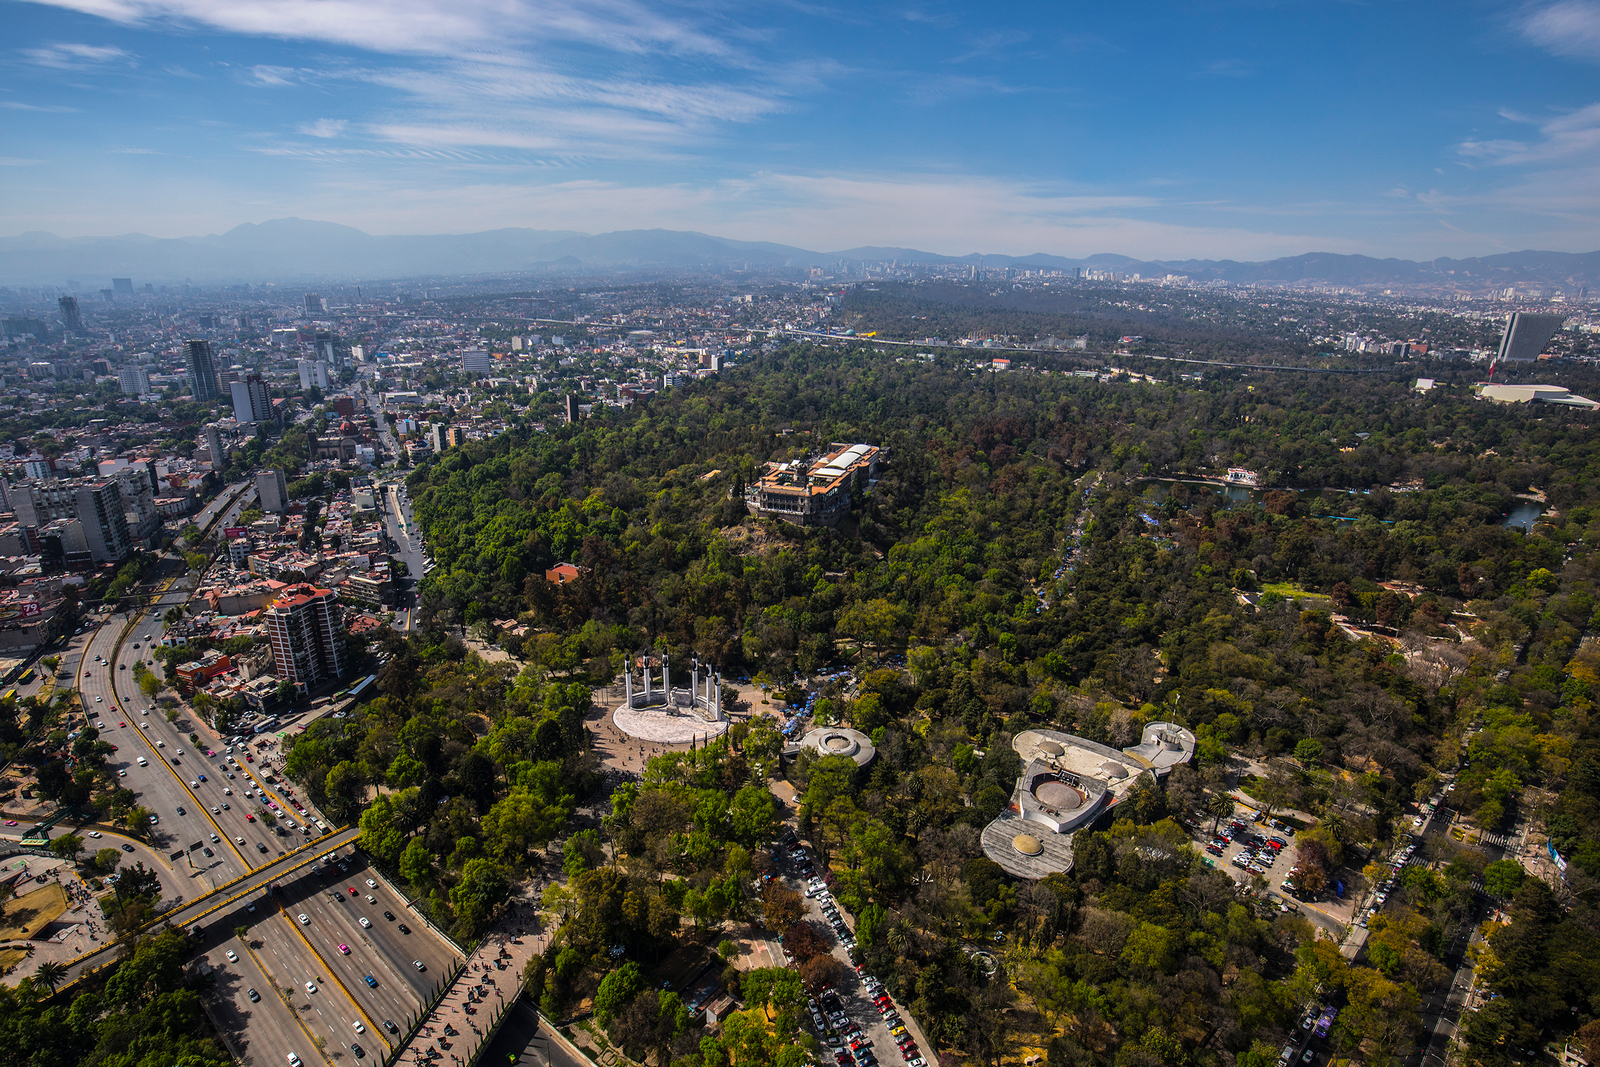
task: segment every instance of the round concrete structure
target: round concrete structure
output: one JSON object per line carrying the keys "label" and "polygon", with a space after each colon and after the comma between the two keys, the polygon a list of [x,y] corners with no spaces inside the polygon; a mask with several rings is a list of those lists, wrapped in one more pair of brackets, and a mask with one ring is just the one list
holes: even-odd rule
{"label": "round concrete structure", "polygon": [[801,740],[801,746],[819,757],[832,756],[843,756],[851,759],[859,766],[864,766],[875,757],[875,749],[869,737],[859,731],[846,727],[819,727],[808,732]]}
{"label": "round concrete structure", "polygon": [[656,744],[680,744],[701,743],[722,736],[730,725],[725,721],[712,723],[695,712],[669,708],[666,704],[645,708],[617,707],[611,715],[616,727],[630,737]]}

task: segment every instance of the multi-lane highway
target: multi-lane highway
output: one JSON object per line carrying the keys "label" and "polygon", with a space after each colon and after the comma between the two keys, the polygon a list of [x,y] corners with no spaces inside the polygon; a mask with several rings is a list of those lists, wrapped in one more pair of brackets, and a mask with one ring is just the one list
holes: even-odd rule
{"label": "multi-lane highway", "polygon": [[[118,747],[111,762],[120,779],[157,818],[151,834],[160,851],[173,856],[176,872],[190,871],[186,903],[164,917],[178,926],[199,926],[198,950],[218,978],[207,1008],[238,1056],[262,1062],[352,1062],[385,1056],[438,982],[449,977],[457,954],[402,897],[347,847],[357,832],[318,836],[316,818],[283,780],[268,781],[249,745],[227,746],[185,708],[173,722],[137,687],[134,666],[164,639],[164,613],[187,598],[187,590],[173,588],[130,617],[112,616],[92,635],[75,639],[76,660],[62,665],[78,683],[85,708],[98,714],[102,738]],[[254,497],[241,483],[196,518],[202,529],[231,525]],[[104,960],[90,957],[68,970],[73,977]],[[279,825],[269,828],[261,816],[272,810]],[[227,886],[214,896],[201,898],[216,886]]]}
{"label": "multi-lane highway", "polygon": [[[118,614],[110,616],[93,635],[75,666],[83,707],[98,723],[102,739],[117,747],[111,761],[120,781],[157,820],[149,829],[151,843],[169,853],[184,852],[196,896],[304,843],[307,837],[284,826],[283,836],[265,826],[257,813],[268,800],[283,809],[288,799],[267,792],[253,766],[253,756],[243,750],[231,751],[184,711],[171,723],[159,705],[147,698],[136,683],[134,667],[139,660],[150,662],[151,649],[164,638],[164,613],[187,600],[188,590],[173,587],[129,618]],[[241,483],[201,513],[206,522],[232,522],[249,504],[250,494]],[[296,811],[288,817],[302,825],[305,818]]]}
{"label": "multi-lane highway", "polygon": [[[289,1053],[316,1055],[312,1038],[322,1037],[328,1056],[357,1058],[352,1043],[365,1055],[387,1055],[440,981],[447,979],[457,958],[452,948],[431,931],[398,893],[347,848],[271,881],[266,890],[254,889],[203,919],[202,956],[219,974],[211,1006],[218,1025],[230,1033],[240,1055],[268,1054],[268,1062],[285,1062]],[[234,934],[239,925],[251,928],[243,941]],[[252,988],[261,999],[251,1000]]]}

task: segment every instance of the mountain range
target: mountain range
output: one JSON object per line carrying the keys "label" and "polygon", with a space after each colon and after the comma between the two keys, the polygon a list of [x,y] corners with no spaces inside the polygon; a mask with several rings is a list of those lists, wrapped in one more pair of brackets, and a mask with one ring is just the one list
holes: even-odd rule
{"label": "mountain range", "polygon": [[219,235],[161,239],[141,234],[66,239],[42,231],[0,238],[0,284],[61,285],[78,280],[86,290],[105,287],[111,277],[134,277],[136,284],[194,282],[325,282],[551,271],[736,270],[765,271],[893,261],[903,265],[965,264],[1030,269],[1097,269],[1158,276],[1177,273],[1195,280],[1326,284],[1345,286],[1455,286],[1471,292],[1506,286],[1600,287],[1600,254],[1527,251],[1456,260],[1414,261],[1317,252],[1260,262],[1221,260],[1146,261],[1109,253],[1077,259],[1046,254],[949,256],[907,248],[865,247],[822,253],[777,243],[738,241],[694,232],[653,229],[602,233],[511,228],[456,235],[374,235],[340,224],[289,218],[239,226]]}

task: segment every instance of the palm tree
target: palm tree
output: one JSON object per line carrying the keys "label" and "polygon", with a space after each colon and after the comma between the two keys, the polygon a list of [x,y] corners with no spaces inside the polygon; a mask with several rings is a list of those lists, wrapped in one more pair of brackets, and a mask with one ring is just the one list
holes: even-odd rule
{"label": "palm tree", "polygon": [[34,977],[35,981],[46,986],[53,994],[66,976],[66,968],[60,963],[53,961],[46,961],[37,968]]}
{"label": "palm tree", "polygon": [[1235,803],[1232,798],[1225,793],[1219,792],[1211,794],[1207,802],[1207,812],[1213,815],[1213,833],[1215,833],[1221,818],[1232,815],[1235,809]]}

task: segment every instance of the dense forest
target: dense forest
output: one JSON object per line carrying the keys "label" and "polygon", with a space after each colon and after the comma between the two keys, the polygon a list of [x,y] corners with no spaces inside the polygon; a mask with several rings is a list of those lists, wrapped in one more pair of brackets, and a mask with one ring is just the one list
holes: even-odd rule
{"label": "dense forest", "polygon": [[[1480,973],[1499,997],[1465,1029],[1474,1061],[1499,1066],[1595,1020],[1600,748],[1591,714],[1600,656],[1583,641],[1591,626],[1600,498],[1593,414],[1481,403],[1457,387],[1418,396],[1397,380],[1257,374],[1166,386],[1035,373],[981,374],[953,361],[898,360],[866,348],[795,347],[635,407],[538,434],[527,428],[450,450],[410,475],[411,495],[439,565],[425,583],[420,634],[389,637],[379,696],[347,720],[319,720],[294,748],[288,770],[337,816],[359,817],[365,845],[465,937],[481,929],[523,873],[561,869],[544,905],[564,919],[561,938],[527,976],[549,1014],[588,1009],[618,1047],[705,1067],[794,1061],[796,1012],[834,966],[788,893],[763,884],[778,813],[764,782],[777,772],[777,734],[761,720],[700,751],[663,756],[610,795],[600,827],[571,834],[565,820],[600,785],[582,717],[625,653],[652,648],[787,685],[794,672],[853,662],[855,689],[826,688],[817,712],[871,733],[881,757],[862,772],[838,756],[783,769],[798,790],[798,828],[834,872],[838,901],[856,917],[860,962],[883,979],[940,1046],[990,1065],[1036,1047],[1056,1066],[1093,1063],[1269,1066],[1305,1008],[1330,997],[1344,1007],[1332,1038],[1338,1056],[1385,1065],[1411,1053],[1422,1031],[1421,1000],[1450,982],[1453,943],[1477,922],[1483,893],[1505,902],[1509,924],[1491,930]],[[1405,810],[1454,774],[1453,805],[1490,831],[1537,806],[1570,867],[1556,891],[1468,845],[1442,841],[1372,924],[1367,950],[1352,963],[1300,916],[1278,912],[1201,861],[1180,824],[1238,782],[1246,759],[1270,769],[1251,786],[1270,805],[1314,814],[1298,845],[1300,867],[1350,880],[1402,834]],[[1157,717],[1190,725],[1200,739],[1197,766],[1140,785],[1109,821],[1078,834],[1074,870],[1036,883],[1014,881],[981,853],[977,831],[1003,807],[1019,768],[1010,737],[1045,724],[1120,746]],[[889,450],[880,476],[837,529],[802,529],[750,517],[741,490],[765,462],[814,452],[832,441],[867,441]],[[709,1035],[652,976],[665,960],[752,922],[782,932],[796,968],[731,974],[746,1009]],[[1266,489],[1230,500],[1202,480],[1231,465],[1261,470]],[[513,650],[516,665],[486,665],[455,636],[463,628]],[[966,948],[1000,933],[1001,966],[987,974]],[[1545,514],[1525,532],[1503,517],[1541,493]],[[557,587],[542,572],[567,560],[581,577]]]}

